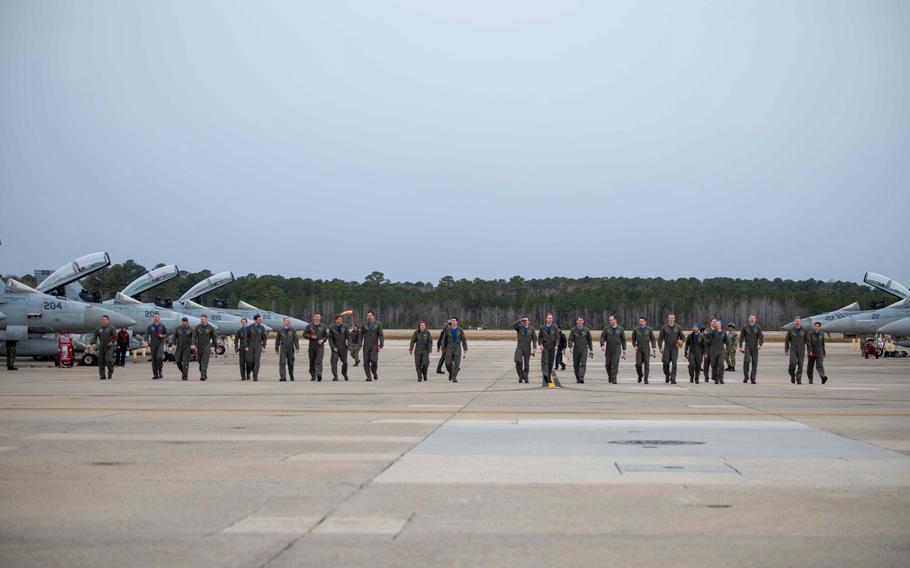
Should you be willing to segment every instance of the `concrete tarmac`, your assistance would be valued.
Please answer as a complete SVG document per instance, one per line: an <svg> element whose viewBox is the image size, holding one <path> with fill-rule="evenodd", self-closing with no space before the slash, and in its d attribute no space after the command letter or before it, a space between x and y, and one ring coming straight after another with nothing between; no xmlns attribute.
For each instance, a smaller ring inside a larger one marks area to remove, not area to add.
<svg viewBox="0 0 910 568"><path fill-rule="evenodd" d="M511 342L473 341L456 385L434 372L437 354L433 355L429 383L418 383L405 341L389 341L380 356L380 382L366 383L361 367L349 369L350 382L332 382L327 353L323 383L309 381L305 352L298 353L295 382L280 383L271 341L257 382L240 382L235 356L214 359L207 381L183 381L169 362L164 381L152 381L149 362L129 363L110 381L98 381L96 368L60 369L20 359L20 371L0 373L0 566L793 566L907 566L910 562L910 359L864 360L846 344L829 345L827 385L790 385L780 344L762 350L757 385L743 384L741 370L726 373L726 385L691 385L681 360L677 386L664 383L659 358L651 362L651 385L636 384L632 352L621 365L619 385L607 385L601 351L589 363L585 385L575 383L571 368L558 374L564 389L540 388L539 358L532 358L531 385L518 385Z"/></svg>

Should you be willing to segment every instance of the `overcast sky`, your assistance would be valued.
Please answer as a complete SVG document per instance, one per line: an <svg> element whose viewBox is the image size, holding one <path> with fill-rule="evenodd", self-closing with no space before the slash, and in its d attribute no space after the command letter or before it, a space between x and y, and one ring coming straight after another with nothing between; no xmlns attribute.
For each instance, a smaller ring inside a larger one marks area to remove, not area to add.
<svg viewBox="0 0 910 568"><path fill-rule="evenodd" d="M0 273L22 273L56 266L90 251L107 250L114 262L175 263L184 268L354 279L378 269L394 280L437 280L441 277L650 276L829 278L859 281L867 269L910 283L910 222L910 1L658 1L260 2L0 1Z"/></svg>

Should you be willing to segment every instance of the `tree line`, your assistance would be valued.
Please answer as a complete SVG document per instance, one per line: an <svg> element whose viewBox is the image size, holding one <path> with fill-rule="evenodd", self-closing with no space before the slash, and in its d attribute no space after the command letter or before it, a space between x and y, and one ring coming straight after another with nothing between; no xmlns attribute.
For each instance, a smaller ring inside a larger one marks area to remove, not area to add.
<svg viewBox="0 0 910 568"><path fill-rule="evenodd" d="M830 311L857 301L865 309L894 299L865 285L842 281L712 278L701 280L694 278L667 279L659 278L599 277L526 279L517 275L507 280L459 279L447 275L437 282L391 282L379 271L367 275L362 282L248 274L202 298L200 303L211 306L216 299L224 300L232 308L241 300L265 309L309 320L316 311L329 315L353 308L358 321L363 321L366 311L372 309L387 328L412 328L422 319L435 328L451 316L459 317L465 327L506 328L524 314L539 323L551 311L557 322L569 327L578 315L584 316L592 327L601 328L613 312L627 329L643 314L655 326L672 310L685 327L696 321L704 323L712 317L742 323L753 312L766 328L776 328L791 320L795 314L809 315ZM82 284L88 291L98 291L106 300L149 269L131 260L111 266L82 280ZM213 274L209 270L197 272L181 271L179 276L143 295L144 302L166 297L175 299L197 282ZM34 285L34 278L25 275L21 280Z"/></svg>

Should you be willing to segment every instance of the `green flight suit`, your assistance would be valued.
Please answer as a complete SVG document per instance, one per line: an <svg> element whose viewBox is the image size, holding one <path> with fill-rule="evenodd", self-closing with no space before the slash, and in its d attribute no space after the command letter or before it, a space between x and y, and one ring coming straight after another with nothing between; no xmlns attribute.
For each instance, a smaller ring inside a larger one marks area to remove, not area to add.
<svg viewBox="0 0 910 568"><path fill-rule="evenodd" d="M436 342L437 351L441 351L441 348L444 334L449 328L448 324L441 330ZM445 363L445 358L443 353L439 358L436 369L436 374L444 374L443 370L442 370Z"/></svg>
<svg viewBox="0 0 910 568"><path fill-rule="evenodd" d="M705 341L702 333L698 332L691 332L686 340L684 354L688 362L688 370L690 379L690 383L699 383L699 375L701 371L704 358L705 348ZM707 383L708 378L706 374L705 379Z"/></svg>
<svg viewBox="0 0 910 568"><path fill-rule="evenodd" d="M600 345L605 348L605 366L608 377L608 382L614 384L618 384L618 374L620 359L625 353L627 346L624 329L619 325L612 327L608 325L602 331L600 338Z"/></svg>
<svg viewBox="0 0 910 568"><path fill-rule="evenodd" d="M658 337L658 347L663 350L662 357L662 361L663 371L665 375L665 382L676 385L677 365L679 343L685 341L685 337L681 327L677 324L671 326L668 324L662 327Z"/></svg>
<svg viewBox="0 0 910 568"><path fill-rule="evenodd" d="M249 331L249 326L245 327L241 327L234 335L235 344L235 351L239 356L239 364L241 377L241 381L250 380L252 371L251 343Z"/></svg>
<svg viewBox="0 0 910 568"><path fill-rule="evenodd" d="M260 369L261 357L262 353L267 346L268 332L264 325L255 323L248 328L250 347L248 354L247 366L252 370L253 381L258 381L258 374Z"/></svg>
<svg viewBox="0 0 910 568"><path fill-rule="evenodd" d="M352 359L354 360L354 366L360 365L361 336L360 330L358 326L354 326L350 329L349 336L348 345Z"/></svg>
<svg viewBox="0 0 910 568"><path fill-rule="evenodd" d="M331 368L334 382L338 380L338 362L341 361L341 374L346 382L348 379L348 338L351 332L343 322L340 326L333 325L329 327L329 336L328 341L331 352L330 355Z"/></svg>
<svg viewBox="0 0 910 568"><path fill-rule="evenodd" d="M443 338L442 346L445 356L445 365L452 382L457 382L457 378L460 368L462 356L462 349L467 353L468 347L464 331L460 327L447 330Z"/></svg>
<svg viewBox="0 0 910 568"><path fill-rule="evenodd" d="M415 367L418 377L418 382L427 381L427 374L430 363L429 359L433 346L433 339L431 333L428 329L421 331L419 329L414 331L409 343L409 351L413 352L415 360Z"/></svg>
<svg viewBox="0 0 910 568"><path fill-rule="evenodd" d="M153 379L163 378L163 371L164 349L168 335L168 331L165 325L159 322L158 325L152 324L147 327L146 334L147 341L150 349L152 360Z"/></svg>
<svg viewBox="0 0 910 568"><path fill-rule="evenodd" d="M705 335L705 339L711 371L711 378L715 384L724 384L724 357L728 346L733 340L725 331L709 330ZM708 380L706 375L706 382Z"/></svg>
<svg viewBox="0 0 910 568"><path fill-rule="evenodd" d="M758 363L759 347L763 345L764 339L763 332L760 326L756 325L747 325L740 331L739 338L739 347L744 349L743 369L744 379L744 383L748 381L755 383L756 379Z"/></svg>
<svg viewBox="0 0 910 568"><path fill-rule="evenodd" d="M5 340L6 361L6 365L8 370L16 370L15 362L17 355L17 340Z"/></svg>
<svg viewBox="0 0 910 568"><path fill-rule="evenodd" d="M191 355L193 339L193 329L189 326L179 325L174 332L172 340L175 346L175 350L174 354L177 367L181 374L182 380L187 380Z"/></svg>
<svg viewBox="0 0 910 568"><path fill-rule="evenodd" d="M727 346L725 360L727 367L731 370L735 370L736 362L736 351L737 347L736 342L736 332L728 330L727 332L731 339L731 340Z"/></svg>
<svg viewBox="0 0 910 568"><path fill-rule="evenodd" d="M381 322L375 321L372 324L368 323L363 323L360 328L363 350L363 366L367 381L378 380L378 358L380 349L384 346L384 334Z"/></svg>
<svg viewBox="0 0 910 568"><path fill-rule="evenodd" d="M638 377L638 382L641 383L643 378L645 384L648 384L651 353L652 349L656 348L656 341L653 330L646 325L644 328L634 328L632 332L632 345L637 348L636 353L635 366Z"/></svg>
<svg viewBox="0 0 910 568"><path fill-rule="evenodd" d="M513 323L513 328L516 332L517 336L517 342L514 354L514 361L519 379L519 383L529 383L530 362L530 358L536 350L538 344L536 331L529 325L527 327L522 326L521 319Z"/></svg>
<svg viewBox="0 0 910 568"><path fill-rule="evenodd" d="M100 379L111 379L113 374L115 352L117 348L117 337L118 331L111 325L99 327L96 332L96 342L98 361ZM105 377L105 369L107 369L107 377Z"/></svg>
<svg viewBox="0 0 910 568"><path fill-rule="evenodd" d="M824 332L816 332L813 330L807 334L806 342L808 359L807 376L810 384L813 383L813 372L816 367L819 375L823 384L827 382L827 377L824 370L824 359L826 355Z"/></svg>
<svg viewBox="0 0 910 568"><path fill-rule="evenodd" d="M281 327L277 332L275 343L275 350L278 355L279 361L279 371L280 381L286 381L288 373L291 381L294 381L294 366L295 354L299 349L299 340L296 331L292 328Z"/></svg>
<svg viewBox="0 0 910 568"><path fill-rule="evenodd" d="M559 342L559 332L555 323L548 327L544 323L540 326L537 333L538 345L542 347L541 358L541 366L543 378L543 386L548 386L551 381L557 386L561 386L554 373L555 357Z"/></svg>
<svg viewBox="0 0 910 568"><path fill-rule="evenodd" d="M193 332L193 339L196 347L197 361L200 372L200 380L207 380L207 371L212 348L217 346L217 338L214 327L209 323L198 325Z"/></svg>
<svg viewBox="0 0 910 568"><path fill-rule="evenodd" d="M323 370L324 346L329 336L327 327L321 321L319 324L311 323L304 329L304 337L308 342L308 350L309 372L312 381L321 381Z"/></svg>
<svg viewBox="0 0 910 568"><path fill-rule="evenodd" d="M567 338L567 346L572 349L573 367L577 383L584 383L586 371L587 360L593 352L593 341L590 329L585 326L581 328L575 326L570 331Z"/></svg>
<svg viewBox="0 0 910 568"><path fill-rule="evenodd" d="M804 360L806 349L806 341L807 331L802 328L793 328L787 331L785 338L785 354L789 354L789 364L788 369L791 379L791 383L801 384Z"/></svg>

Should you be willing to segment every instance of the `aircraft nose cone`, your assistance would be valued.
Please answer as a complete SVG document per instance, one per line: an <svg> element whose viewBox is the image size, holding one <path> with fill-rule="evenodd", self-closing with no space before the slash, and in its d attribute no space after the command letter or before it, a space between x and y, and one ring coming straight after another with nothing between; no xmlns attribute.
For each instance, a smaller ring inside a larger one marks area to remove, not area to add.
<svg viewBox="0 0 910 568"><path fill-rule="evenodd" d="M110 310L104 310L106 311L111 323L115 327L133 327L139 324L137 321L121 313Z"/></svg>
<svg viewBox="0 0 910 568"><path fill-rule="evenodd" d="M825 323L822 323L822 328L825 332L842 333L851 333L854 326L852 318L844 318L842 319Z"/></svg>
<svg viewBox="0 0 910 568"><path fill-rule="evenodd" d="M907 336L910 332L910 318L906 318L904 319L898 320L885 325L878 329L876 332L894 336Z"/></svg>
<svg viewBox="0 0 910 568"><path fill-rule="evenodd" d="M2 312L0 312L0 321L1 321L5 320L7 316Z"/></svg>
<svg viewBox="0 0 910 568"><path fill-rule="evenodd" d="M789 322L791 323L785 324L786 325L782 326L782 329L788 331L796 326L795 325L793 322Z"/></svg>
<svg viewBox="0 0 910 568"><path fill-rule="evenodd" d="M111 326L118 327L132 327L137 325L136 321L118 311L104 308L98 305L91 304L86 305L85 316L85 323L86 329L92 330L96 328L100 325L100 318L105 315L109 318Z"/></svg>

